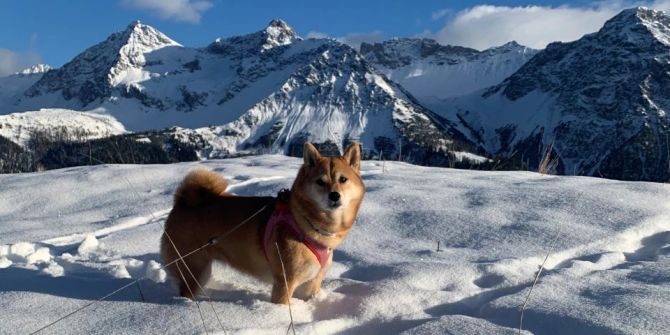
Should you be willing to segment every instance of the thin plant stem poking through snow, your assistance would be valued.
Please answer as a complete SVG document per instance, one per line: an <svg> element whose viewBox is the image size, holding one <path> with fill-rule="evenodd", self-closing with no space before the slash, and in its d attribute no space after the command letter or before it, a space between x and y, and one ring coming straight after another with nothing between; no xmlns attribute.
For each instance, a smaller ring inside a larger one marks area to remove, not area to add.
<svg viewBox="0 0 670 335"><path fill-rule="evenodd" d="M275 244L282 269L284 281L286 288L287 292L290 292L286 277L285 267L282 259L279 247L277 242L275 242ZM291 302L290 304L291 297L289 295L287 302L288 302L288 306L290 319L290 324L287 330L286 335L292 328L293 335L295 335L296 334L292 314Z"/></svg>
<svg viewBox="0 0 670 335"><path fill-rule="evenodd" d="M541 274L550 255L554 248L556 242L560 234L560 230L557 232L547 253L537 272L532 284L524 301L522 305L520 313L519 326L518 334L521 335L523 327L524 312L530 299L532 293L538 281Z"/></svg>

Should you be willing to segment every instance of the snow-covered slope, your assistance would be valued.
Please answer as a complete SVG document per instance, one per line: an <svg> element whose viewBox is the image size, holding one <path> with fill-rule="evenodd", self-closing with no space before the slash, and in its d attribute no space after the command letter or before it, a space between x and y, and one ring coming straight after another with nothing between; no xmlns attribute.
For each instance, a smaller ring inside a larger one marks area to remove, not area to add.
<svg viewBox="0 0 670 335"><path fill-rule="evenodd" d="M312 301L291 300L296 334L516 334L520 306L545 255L550 253L545 270L534 291L524 317L525 334L665 334L670 327L670 245L669 188L663 184L613 181L598 178L545 176L524 172L483 172L421 167L387 161L383 174L381 166L365 160L361 169L367 192L358 221L334 258L334 263L325 280L322 292ZM78 167L41 173L0 176L0 315L0 333L28 333L144 275L148 278L50 327L44 334L154 334L158 333L181 334L205 333L195 304L175 297L176 291L159 268L158 241L179 179L192 168L205 167L222 172L231 182L231 191L241 195L271 195L290 185L302 160L280 156L262 156L168 165ZM269 303L270 287L218 265L207 287L227 334L285 334L289 319L288 308ZM202 298L199 303L210 333L222 332L209 304Z"/></svg>
<svg viewBox="0 0 670 335"><path fill-rule="evenodd" d="M603 176L620 179L666 181L670 179L668 139L668 114L670 103L666 93L670 82L670 17L661 12L645 8L635 8L622 12L607 22L601 30L570 43L552 43L501 84L470 95L431 105L432 109L458 123L461 130L473 140L483 145L493 154L506 154L515 153L535 165L549 143L553 142L554 153L560 156L560 170L567 174Z"/></svg>
<svg viewBox="0 0 670 335"><path fill-rule="evenodd" d="M42 77L44 73L45 73L52 69L49 65L43 64L37 64L9 76L0 77L0 115L5 114L16 109L16 106L21 99L24 93Z"/></svg>
<svg viewBox="0 0 670 335"><path fill-rule="evenodd" d="M441 99L465 94L494 85L499 83L517 70L538 51L520 45L514 42L482 51L458 46L442 45L431 39L403 38L390 40L380 43L368 44L364 42L361 46L361 53L374 64L376 68L390 79L400 84L421 101L429 101L435 98Z"/></svg>
<svg viewBox="0 0 670 335"><path fill-rule="evenodd" d="M16 113L5 115L0 115L0 136L4 137L22 146L25 146L34 132L44 132L63 137L62 140L83 140L106 137L121 134L126 132L125 127L112 117L98 111L83 112L61 109L43 109L38 111Z"/></svg>
<svg viewBox="0 0 670 335"><path fill-rule="evenodd" d="M264 29L252 34L218 39L205 48L185 48L151 27L135 22L124 31L112 35L105 41L88 49L61 68L47 73L27 91L14 108L21 109L33 107L102 108L130 130L137 131L178 126L206 137L211 144L211 157L247 152L299 153L305 140L328 145L335 151L340 150L351 141L361 141L367 154L378 156L382 150L386 157L397 157L401 144L408 160L424 163L444 163L460 156L453 152L476 152L476 148L448 122L418 104L409 93L377 72L371 64L357 51L345 44L329 39L303 40L282 20L274 20Z"/></svg>

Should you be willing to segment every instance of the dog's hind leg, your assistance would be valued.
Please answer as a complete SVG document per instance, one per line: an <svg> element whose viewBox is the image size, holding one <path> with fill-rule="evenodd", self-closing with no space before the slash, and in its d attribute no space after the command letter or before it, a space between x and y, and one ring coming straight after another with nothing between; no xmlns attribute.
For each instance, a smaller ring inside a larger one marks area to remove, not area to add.
<svg viewBox="0 0 670 335"><path fill-rule="evenodd" d="M212 260L206 251L199 251L167 267L166 268L176 282L181 296L191 299L200 292L200 286L204 286L207 282L211 274L211 266ZM163 257L166 264L178 259L176 252L167 247L163 251Z"/></svg>
<svg viewBox="0 0 670 335"><path fill-rule="evenodd" d="M180 295L192 299L200 292L200 288L205 286L211 275L211 264L212 262L206 252L202 251L189 256L182 261L176 263L184 277L183 279L179 273L178 275L180 280L179 287Z"/></svg>

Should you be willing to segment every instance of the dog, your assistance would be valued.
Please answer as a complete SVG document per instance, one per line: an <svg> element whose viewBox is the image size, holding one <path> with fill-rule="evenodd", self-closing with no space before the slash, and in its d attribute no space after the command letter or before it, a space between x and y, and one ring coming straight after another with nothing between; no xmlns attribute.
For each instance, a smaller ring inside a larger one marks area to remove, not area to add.
<svg viewBox="0 0 670 335"><path fill-rule="evenodd" d="M207 170L196 170L188 174L175 192L174 205L166 221L160 249L162 259L168 272L177 284L181 296L192 299L198 294L211 275L211 265L213 261L223 261L235 269L272 284L271 302L286 305L292 296L306 300L318 293L325 274L332 264L333 251L345 238L355 222L366 189L360 175L361 152L359 143L352 143L342 156L322 156L312 144L305 143L303 155L303 163L290 190L277 197L257 197L235 196L227 192L228 182L215 172ZM204 246L204 248L185 257L185 255Z"/></svg>

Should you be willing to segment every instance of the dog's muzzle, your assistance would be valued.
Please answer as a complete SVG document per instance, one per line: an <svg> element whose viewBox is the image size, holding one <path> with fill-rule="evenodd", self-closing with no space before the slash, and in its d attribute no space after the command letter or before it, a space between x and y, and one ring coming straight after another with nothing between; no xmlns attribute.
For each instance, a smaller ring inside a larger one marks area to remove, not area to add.
<svg viewBox="0 0 670 335"><path fill-rule="evenodd" d="M328 196L329 202L329 206L332 208L336 208L340 206L341 206L342 202L341 201L341 196L339 192L330 192Z"/></svg>

